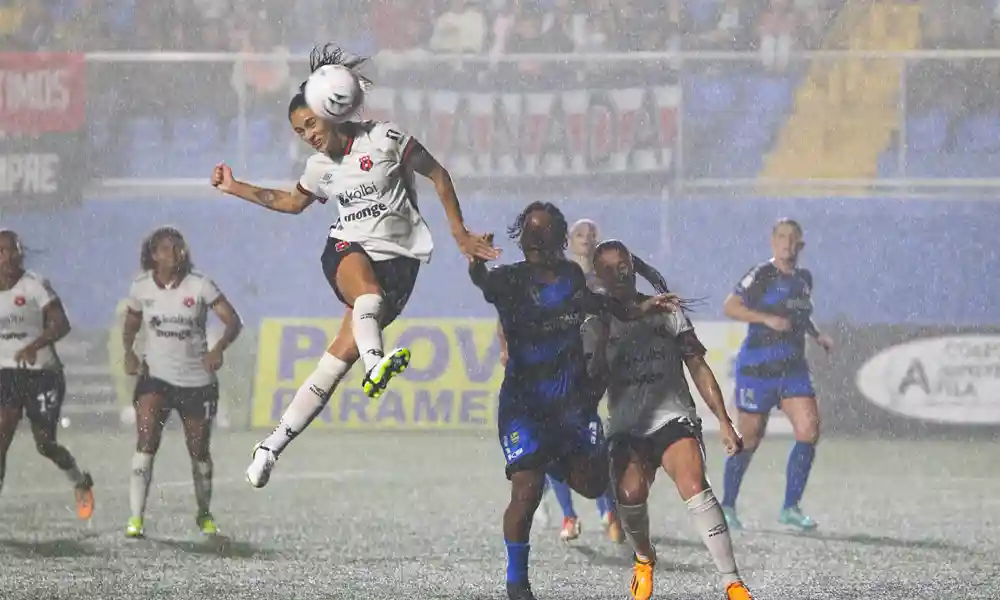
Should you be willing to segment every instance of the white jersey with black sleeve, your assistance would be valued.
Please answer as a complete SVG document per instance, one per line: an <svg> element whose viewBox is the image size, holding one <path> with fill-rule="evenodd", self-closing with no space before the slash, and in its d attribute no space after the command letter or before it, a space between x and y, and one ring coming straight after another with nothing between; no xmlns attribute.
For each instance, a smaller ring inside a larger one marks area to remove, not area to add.
<svg viewBox="0 0 1000 600"><path fill-rule="evenodd" d="M609 416L608 435L625 434L640 437L650 436L673 420L684 419L696 424L701 423L686 379L684 359L689 356L705 355L705 349L695 335L693 326L683 311L650 315L633 321L621 321L610 316L606 325L596 318L588 319L583 328L585 351L592 355L598 347L598 341L606 332L607 338L604 354L607 366L608 388L607 392Z"/></svg>
<svg viewBox="0 0 1000 600"><path fill-rule="evenodd" d="M313 154L308 160L298 186L299 192L314 196L322 202L335 201L339 216L331 227L330 237L360 244L375 262L400 257L407 257L429 262L434 248L430 230L418 211L413 172L405 167L405 160L417 141L392 122L364 121L350 124L354 129L343 154L332 156L322 153Z"/></svg>
<svg viewBox="0 0 1000 600"><path fill-rule="evenodd" d="M44 310L52 303L60 299L46 279L31 271L26 271L10 290L0 291L0 368L25 368L35 370L60 370L62 365L53 344L38 350L35 363L21 366L16 363L15 355L42 334L45 328Z"/></svg>
<svg viewBox="0 0 1000 600"><path fill-rule="evenodd" d="M216 375L205 370L202 360L208 351L206 328L208 312L212 306L222 298L222 293L212 280L198 271L192 271L179 282L167 287L161 287L154 279L151 272L142 273L133 280L126 303L130 311L142 314L145 339L143 358L149 376L179 387L203 387L216 382Z"/></svg>

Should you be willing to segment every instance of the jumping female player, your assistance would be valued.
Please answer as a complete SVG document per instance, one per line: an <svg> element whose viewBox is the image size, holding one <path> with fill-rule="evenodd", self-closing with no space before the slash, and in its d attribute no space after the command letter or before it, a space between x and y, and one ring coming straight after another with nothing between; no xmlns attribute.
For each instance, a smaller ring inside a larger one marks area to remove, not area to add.
<svg viewBox="0 0 1000 600"><path fill-rule="evenodd" d="M222 163L215 168L211 182L218 190L275 211L298 215L314 202L335 201L339 216L331 228L321 260L324 275L338 298L348 307L341 328L317 366L301 385L273 433L255 447L252 462L245 475L253 487L264 487L280 453L322 410L335 388L360 356L365 365L364 390L372 398L382 394L391 378L405 370L411 356L408 349L396 349L387 356L383 353L382 330L401 313L411 294L421 262L429 262L433 247L430 230L417 208L414 172L431 179L446 213L451 232L463 255L492 261L500 252L482 237L467 230L451 176L418 141L393 122L334 122L321 120L307 107L303 86L290 102L287 116L294 131L316 151L308 161L297 188L291 192L260 188L234 179L230 168ZM310 62L312 71L327 65L339 65L354 70L364 61L329 45L313 51Z"/></svg>
<svg viewBox="0 0 1000 600"><path fill-rule="evenodd" d="M503 529L507 553L507 590L510 600L534 600L527 576L530 528L534 512L540 500L547 472L567 481L576 492L593 500L608 490L608 467L602 428L588 378L580 329L587 314L603 314L613 310L623 318L634 318L644 313L674 309L671 296L649 298L640 305L625 305L611 298L591 292L579 267L562 256L567 244L567 222L556 206L536 202L528 205L508 231L512 239L517 239L526 260L488 270L482 260L472 260L469 273L487 301L497 308L508 347L508 359L499 398L498 419L500 441L505 454L507 475L511 483L511 499L504 515Z"/></svg>
<svg viewBox="0 0 1000 600"><path fill-rule="evenodd" d="M11 230L0 230L0 490L3 486L8 451L23 413L29 419L37 451L60 468L74 487L78 518L89 519L94 511L93 481L90 474L80 470L74 458L67 449L56 442L56 434L66 390L62 366L54 345L69 333L70 325L61 300L47 280L23 267L24 256L19 236Z"/></svg>
<svg viewBox="0 0 1000 600"><path fill-rule="evenodd" d="M743 527L736 513L736 503L741 483L753 455L765 433L769 412L776 407L780 408L791 422L796 440L788 459L785 498L779 517L779 523L804 531L812 530L817 526L814 520L804 514L799 507L811 469L819 436L820 416L805 354L805 335L809 334L828 353L833 347L832 339L819 331L811 319L813 278L809 270L797 267L799 255L805 246L802 227L794 220L782 219L773 226L771 238L773 259L752 269L737 285L724 304L725 314L730 318L749 323L748 332L736 359L736 405L738 412L738 426L744 437L744 451L728 458L725 465L723 506L730 528L737 529Z"/></svg>
<svg viewBox="0 0 1000 600"><path fill-rule="evenodd" d="M128 375L138 375L133 402L136 415L137 439L130 482L130 517L124 534L135 539L144 535L144 514L151 481L154 457L159 448L163 428L172 410L176 410L181 418L192 469L197 508L196 523L202 534L211 535L219 532L210 510L213 466L210 451L211 426L217 412L219 395L216 371L223 365L223 353L240 333L242 325L239 315L212 280L195 270L187 244L179 231L169 227L162 227L152 232L142 244L140 255L141 274L131 283L123 329L124 365ZM206 327L208 311L214 312L226 327L215 347L208 349ZM146 329L142 360L134 349L137 334L144 325Z"/></svg>
<svg viewBox="0 0 1000 600"><path fill-rule="evenodd" d="M722 440L728 455L739 451L743 442L729 419L718 383L705 358L706 350L682 311L665 314L652 314L635 321L621 321L613 316L589 318L584 326L585 351L591 358L590 374L599 388L601 380L607 386L609 411L608 440L611 456L613 485L618 503L618 513L628 541L635 553L634 573L629 587L634 600L647 600L652 596L655 551L651 543L647 499L657 471L661 466L674 483L722 577L728 600L748 600L752 599L738 572L725 517L709 485L706 473L700 421L684 373L685 364L703 400L719 421ZM636 272L631 252L619 241L605 241L598 246L593 259L599 278L608 293L626 305L645 299L636 289Z"/></svg>

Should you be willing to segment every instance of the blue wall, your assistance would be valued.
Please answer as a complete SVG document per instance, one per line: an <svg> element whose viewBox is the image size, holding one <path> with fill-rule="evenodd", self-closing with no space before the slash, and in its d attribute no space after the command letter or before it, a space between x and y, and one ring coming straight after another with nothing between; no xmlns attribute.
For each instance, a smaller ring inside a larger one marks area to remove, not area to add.
<svg viewBox="0 0 1000 600"><path fill-rule="evenodd" d="M587 216L602 224L602 237L621 237L637 252L653 260L681 294L709 297L710 305L698 312L704 319L721 317L721 303L733 283L751 266L769 257L768 231L777 217L793 216L805 225L807 245L802 263L815 273L817 319L828 320L844 317L856 323L901 323L1000 324L1000 271L995 267L1000 219L1000 204L990 202L891 200L682 200L670 201L603 198L583 201L556 200L571 219ZM51 215L22 215L5 218L3 225L19 231L30 250L29 265L51 279L64 298L77 327L106 326L137 268L139 241L155 226L172 223L186 233L199 267L216 279L250 324L265 316L336 316L342 311L319 272L319 257L333 208L316 205L300 216L281 215L210 193L203 198L188 200L90 200L78 209ZM434 262L423 271L406 316L488 316L492 313L465 276L465 263L452 244L435 198L425 193L421 204L438 236ZM492 229L503 242L506 260L516 259L516 248L505 239L503 230L523 204L520 199L468 199L464 201L467 220L475 230Z"/></svg>

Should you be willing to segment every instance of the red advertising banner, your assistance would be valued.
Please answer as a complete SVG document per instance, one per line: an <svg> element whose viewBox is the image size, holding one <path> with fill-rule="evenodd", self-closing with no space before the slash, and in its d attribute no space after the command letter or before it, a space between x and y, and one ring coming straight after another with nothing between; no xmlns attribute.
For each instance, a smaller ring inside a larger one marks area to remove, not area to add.
<svg viewBox="0 0 1000 600"><path fill-rule="evenodd" d="M84 57L78 54L62 53L0 53L0 131L10 135L22 135L35 136L46 133L79 131L83 128L85 116L85 72Z"/></svg>

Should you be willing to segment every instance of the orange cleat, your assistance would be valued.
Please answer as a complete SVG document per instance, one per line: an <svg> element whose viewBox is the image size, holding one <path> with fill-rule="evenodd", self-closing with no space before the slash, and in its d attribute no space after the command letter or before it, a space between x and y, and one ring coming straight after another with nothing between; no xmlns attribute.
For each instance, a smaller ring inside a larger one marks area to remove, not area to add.
<svg viewBox="0 0 1000 600"><path fill-rule="evenodd" d="M726 600L754 600L749 590L742 581L737 581L727 586L726 591Z"/></svg>
<svg viewBox="0 0 1000 600"><path fill-rule="evenodd" d="M93 515L95 504L94 494L92 490L93 486L93 481L90 473L84 473L84 481L75 486L74 490L77 507L77 514L79 519L84 520L89 520Z"/></svg>
<svg viewBox="0 0 1000 600"><path fill-rule="evenodd" d="M648 600L652 597L653 591L653 575L654 561L643 561L635 557L634 573L630 583L630 591L634 600Z"/></svg>

